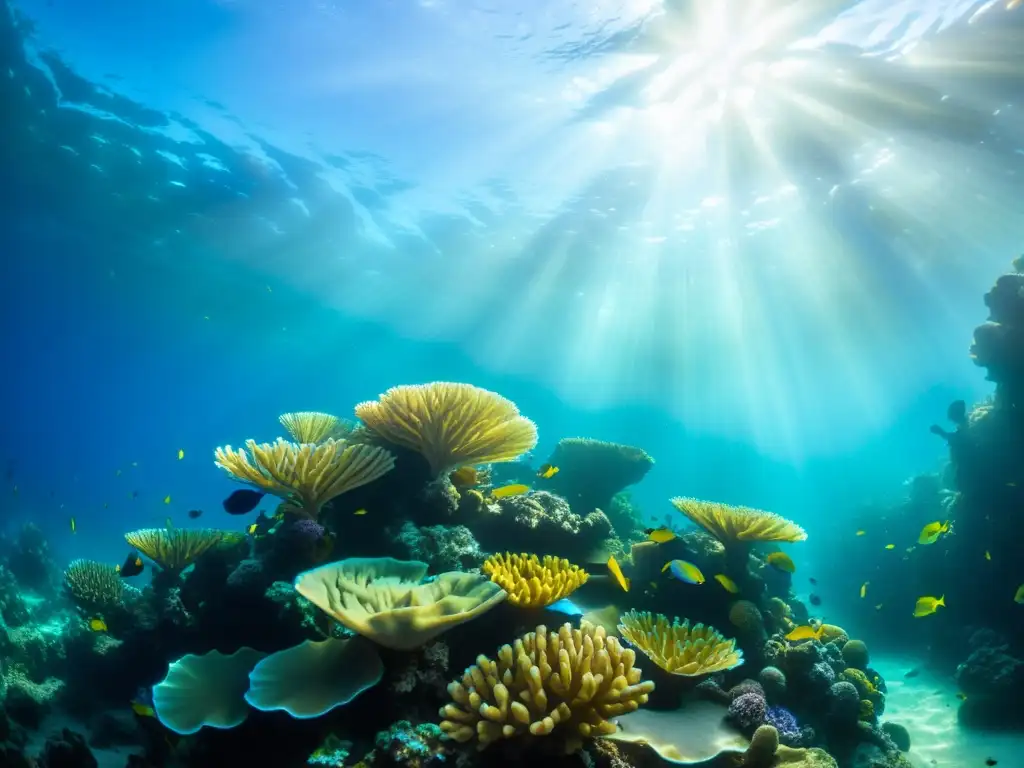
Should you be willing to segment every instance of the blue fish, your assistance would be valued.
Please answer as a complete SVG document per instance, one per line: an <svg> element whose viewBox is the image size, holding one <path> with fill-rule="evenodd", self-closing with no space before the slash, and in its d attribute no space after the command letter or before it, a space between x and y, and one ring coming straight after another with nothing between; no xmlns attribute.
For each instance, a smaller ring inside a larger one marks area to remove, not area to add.
<svg viewBox="0 0 1024 768"><path fill-rule="evenodd" d="M565 614L569 616L582 616L585 612L568 598L563 598L546 607L547 610L553 611Z"/></svg>
<svg viewBox="0 0 1024 768"><path fill-rule="evenodd" d="M670 570L672 576L677 579L686 583L698 585L705 583L705 577L697 566L687 561L677 559L668 562L662 570Z"/></svg>

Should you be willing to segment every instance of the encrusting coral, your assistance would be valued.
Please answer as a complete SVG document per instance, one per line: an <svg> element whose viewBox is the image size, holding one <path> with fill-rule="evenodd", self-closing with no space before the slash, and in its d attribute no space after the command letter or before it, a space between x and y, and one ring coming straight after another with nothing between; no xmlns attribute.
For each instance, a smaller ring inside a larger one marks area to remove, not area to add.
<svg viewBox="0 0 1024 768"><path fill-rule="evenodd" d="M64 585L74 601L83 607L92 610L100 610L120 605L124 595L124 584L115 566L84 559L76 559L70 563L64 573Z"/></svg>
<svg viewBox="0 0 1024 768"><path fill-rule="evenodd" d="M664 615L632 610L622 615L618 629L622 638L641 651L662 669L674 675L687 676L696 676L729 670L743 663L743 652L736 647L735 640L727 639L713 628L698 624L691 626L688 621L670 620Z"/></svg>
<svg viewBox="0 0 1024 768"><path fill-rule="evenodd" d="M587 572L563 558L545 556L541 561L536 555L504 553L491 556L483 564L482 569L491 579L508 593L508 602L519 607L531 608L548 606L568 596L585 583L589 577Z"/></svg>
<svg viewBox="0 0 1024 768"><path fill-rule="evenodd" d="M446 382L392 387L377 400L359 403L354 411L369 431L389 442L418 452L425 457L435 477L465 466L513 460L533 449L537 441L536 424L521 415L513 402L493 392L467 384Z"/></svg>
<svg viewBox="0 0 1024 768"><path fill-rule="evenodd" d="M272 444L258 444L253 440L247 440L245 449L233 449L230 445L216 448L215 463L237 480L256 486L261 490L292 502L291 509L315 520L324 505L335 497L376 480L394 468L394 456L383 448L360 444L353 445L329 437L321 443L292 443L279 438Z"/></svg>
<svg viewBox="0 0 1024 768"><path fill-rule="evenodd" d="M409 650L419 647L452 627L470 620L488 611L506 598L506 591L482 575L455 571L440 574L423 584L428 565L417 561L402 561L391 558L350 558L300 573L295 582L296 591L344 626L382 646L398 650Z"/></svg>
<svg viewBox="0 0 1024 768"><path fill-rule="evenodd" d="M241 539L241 535L234 532L211 529L150 528L126 533L125 538L128 544L145 555L162 569L170 573L179 573L195 561L201 555L212 548L235 539Z"/></svg>
<svg viewBox="0 0 1024 768"><path fill-rule="evenodd" d="M586 739L614 733L617 727L611 719L636 710L647 701L655 683L642 680L642 671L634 666L635 653L607 635L604 629L583 621L578 630L566 623L554 635L543 625L499 650L496 661L481 655L474 666L468 668L460 681L454 681L447 687L453 701L440 709L442 730L459 743L476 739L480 750L496 741L529 734L536 737L558 736L565 753L576 751Z"/></svg>
<svg viewBox="0 0 1024 768"><path fill-rule="evenodd" d="M670 500L676 509L724 544L739 542L797 542L807 539L807 533L797 524L773 513L751 508L689 498L677 497Z"/></svg>

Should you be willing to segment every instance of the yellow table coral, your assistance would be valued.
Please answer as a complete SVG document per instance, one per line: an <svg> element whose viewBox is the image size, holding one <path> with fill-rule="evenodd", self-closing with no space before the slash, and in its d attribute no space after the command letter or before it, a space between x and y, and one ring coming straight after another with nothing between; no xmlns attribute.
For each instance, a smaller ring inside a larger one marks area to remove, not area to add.
<svg viewBox="0 0 1024 768"><path fill-rule="evenodd" d="M467 384L446 382L435 382L421 385L392 387L377 400L360 403L355 408L356 415L370 431L392 443L418 452L426 458L436 477L463 466L513 460L533 449L537 441L536 424L521 415L513 402L493 392Z"/></svg>
<svg viewBox="0 0 1024 768"><path fill-rule="evenodd" d="M567 559L546 556L541 560L535 555L505 553L492 555L483 563L482 570L508 593L508 602L519 607L532 608L548 606L568 596L585 583L589 577L586 571L572 564Z"/></svg>
<svg viewBox="0 0 1024 768"><path fill-rule="evenodd" d="M689 498L677 497L670 500L676 509L724 544L739 542L794 542L806 540L807 535L801 527L785 518L770 512L751 508Z"/></svg>
<svg viewBox="0 0 1024 768"><path fill-rule="evenodd" d="M443 573L424 583L428 565L418 561L402 561L391 558L351 558L315 568L298 575L295 584L296 591L343 625L385 647L404 651L418 648L448 629L483 614L505 599L506 592L481 574L458 572Z"/></svg>
<svg viewBox="0 0 1024 768"><path fill-rule="evenodd" d="M647 701L655 683L642 680L642 671L634 666L635 653L607 635L604 629L584 621L578 630L566 623L553 635L543 626L500 649L496 661L481 655L474 666L467 669L461 680L450 683L447 690L454 701L440 709L442 730L459 743L475 740L480 750L498 740L530 735L537 737L555 736L563 740L561 744L567 754L579 748L584 740L616 732L617 727L612 719L637 709Z"/></svg>
<svg viewBox="0 0 1024 768"><path fill-rule="evenodd" d="M688 621L680 622L678 618L671 621L664 615L632 610L622 615L618 629L621 636L667 672L682 676L698 676L731 669L743 663L742 651L736 647L735 640L726 638L713 628L699 624L691 626Z"/></svg>

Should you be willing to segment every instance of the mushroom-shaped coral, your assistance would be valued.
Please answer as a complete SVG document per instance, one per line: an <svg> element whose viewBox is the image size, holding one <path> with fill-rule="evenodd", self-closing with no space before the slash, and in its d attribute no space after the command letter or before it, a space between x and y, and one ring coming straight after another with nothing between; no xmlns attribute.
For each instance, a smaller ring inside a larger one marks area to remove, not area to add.
<svg viewBox="0 0 1024 768"><path fill-rule="evenodd" d="M656 753L664 764L682 766L734 765L747 748L748 740L727 720L725 707L718 703L694 699L678 709L668 711L643 708L617 719L618 731L603 738L615 742L629 742L649 749ZM636 764L647 765L648 760Z"/></svg>
<svg viewBox="0 0 1024 768"><path fill-rule="evenodd" d="M622 615L618 628L620 635L632 645L640 650L661 668L671 674L683 676L696 676L725 671L736 667L743 663L743 652L736 647L735 640L726 638L713 628L699 623L691 626L689 622L675 618L670 621L665 615L632 610Z"/></svg>
<svg viewBox="0 0 1024 768"><path fill-rule="evenodd" d="M364 444L353 445L329 438L320 443L295 444L279 438L272 444L258 444L252 440L246 441L246 448L234 450L230 445L215 449L215 464L240 481L254 485L263 491L293 502L293 508L310 518L317 518L323 505L337 496L378 479L394 467L394 456L382 448Z"/></svg>
<svg viewBox="0 0 1024 768"><path fill-rule="evenodd" d="M505 599L507 594L501 587L480 574L457 572L442 573L423 584L428 565L417 561L402 561L391 558L352 558L327 564L300 574L295 581L295 590L338 622L382 646L398 650L410 650L421 646L450 628L483 614Z"/></svg>
<svg viewBox="0 0 1024 768"><path fill-rule="evenodd" d="M202 655L187 655L171 664L163 681L153 687L152 697L155 714L164 726L178 734L192 734L206 726L222 729L232 728L242 723L248 715L249 709L244 697L249 684L249 673L266 654L244 647L227 656L215 650Z"/></svg>
<svg viewBox="0 0 1024 768"><path fill-rule="evenodd" d="M740 542L797 542L807 539L806 532L798 525L776 514L757 509L689 498L677 497L670 500L675 508L724 544Z"/></svg>
<svg viewBox="0 0 1024 768"><path fill-rule="evenodd" d="M570 595L588 580L587 572L566 560L546 555L542 561L535 555L505 553L493 555L483 563L482 569L497 584L508 593L508 601L515 606L531 608L548 606Z"/></svg>
<svg viewBox="0 0 1024 768"><path fill-rule="evenodd" d="M84 559L76 559L70 563L64 573L64 584L69 594L76 603L87 610L99 611L120 605L124 595L124 585L115 566Z"/></svg>
<svg viewBox="0 0 1024 768"><path fill-rule="evenodd" d="M236 533L212 529L182 529L153 528L134 531L124 534L128 544L141 552L165 571L174 574L180 573L204 553L212 548L237 537Z"/></svg>
<svg viewBox="0 0 1024 768"><path fill-rule="evenodd" d="M537 441L537 431L534 423L521 415L513 402L493 392L467 384L435 381L429 384L392 387L377 400L359 403L354 411L369 431L389 442L418 452L425 457L434 475L439 476L463 466L514 460L534 447Z"/></svg>
<svg viewBox="0 0 1024 768"><path fill-rule="evenodd" d="M529 734L537 737L554 735L561 738L565 753L576 751L585 739L614 733L617 727L611 719L633 711L647 702L655 683L642 680L642 671L634 666L635 652L624 648L602 628L583 621L578 630L566 623L553 635L543 625L499 650L497 662L481 655L474 666L467 669L461 680L450 683L447 690L454 701L441 709L441 728L458 742L467 742L475 738L480 749L498 740Z"/></svg>
<svg viewBox="0 0 1024 768"><path fill-rule="evenodd" d="M330 413L312 412L298 412L282 414L279 418L281 424L298 444L319 443L331 438L336 439L344 439L355 427L354 422L344 421Z"/></svg>
<svg viewBox="0 0 1024 768"><path fill-rule="evenodd" d="M607 509L616 494L643 479L655 462L650 455L640 448L592 439L578 438L567 438L559 441L548 461L550 465L559 468L559 472L547 481L546 487L567 498L574 507L583 513L597 508Z"/></svg>
<svg viewBox="0 0 1024 768"><path fill-rule="evenodd" d="M384 667L376 647L364 637L342 639L329 638L322 641L305 641L297 646L272 654L258 662L249 675L249 689L245 694L245 699L251 707L264 711L281 710L298 719L315 718L349 702L361 693L377 684L383 675Z"/></svg>

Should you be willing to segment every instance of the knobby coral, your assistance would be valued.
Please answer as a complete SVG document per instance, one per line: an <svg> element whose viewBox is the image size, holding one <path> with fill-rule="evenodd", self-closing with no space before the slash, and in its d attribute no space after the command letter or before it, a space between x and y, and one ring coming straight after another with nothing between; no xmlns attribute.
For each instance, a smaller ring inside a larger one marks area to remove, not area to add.
<svg viewBox="0 0 1024 768"><path fill-rule="evenodd" d="M450 683L447 690L454 701L440 709L442 730L459 743L476 739L480 750L498 740L529 734L537 737L555 735L561 738L565 753L576 751L585 739L614 733L617 727L611 719L635 710L647 702L655 683L642 680L642 671L634 666L635 652L623 647L603 629L584 621L578 630L566 623L553 635L543 625L499 650L496 661L481 655L474 666L467 669L461 680Z"/></svg>
<svg viewBox="0 0 1024 768"><path fill-rule="evenodd" d="M394 456L382 448L364 444L354 445L330 438L318 443L292 443L279 438L272 444L258 444L252 440L246 441L246 448L234 450L230 445L216 448L214 463L238 480L255 486L266 492L293 502L296 510L311 518L317 518L324 504L337 496L378 479L394 467Z"/></svg>
<svg viewBox="0 0 1024 768"><path fill-rule="evenodd" d="M94 561L83 559L76 559L70 563L64 573L64 584L73 600L84 608L95 610L114 607L121 603L124 593L124 585L116 567Z"/></svg>
<svg viewBox="0 0 1024 768"><path fill-rule="evenodd" d="M141 552L165 571L172 573L179 573L210 549L237 537L235 533L213 529L182 529L150 528L126 533L125 538L128 544Z"/></svg>
<svg viewBox="0 0 1024 768"><path fill-rule="evenodd" d="M508 593L508 601L513 605L532 608L548 606L568 596L585 583L589 577L587 572L563 558L545 556L542 561L535 555L505 553L493 555L483 563L482 569L491 579Z"/></svg>
<svg viewBox="0 0 1024 768"><path fill-rule="evenodd" d="M740 542L797 542L807 539L806 532L798 525L774 513L751 508L689 498L677 497L670 500L676 509L724 544Z"/></svg>
<svg viewBox="0 0 1024 768"><path fill-rule="evenodd" d="M442 573L425 583L421 583L427 572L427 564L416 561L402 561L391 558L351 558L325 565L300 574L295 581L295 590L341 624L385 647L400 650L418 648L448 629L485 613L506 598L506 592L481 574L454 572Z"/></svg>
<svg viewBox="0 0 1024 768"><path fill-rule="evenodd" d="M621 636L667 672L682 676L698 676L732 669L743 663L743 654L732 639L727 639L712 627L699 624L691 626L689 622L675 618L670 621L665 615L632 610L622 615L618 629Z"/></svg>
<svg viewBox="0 0 1024 768"><path fill-rule="evenodd" d="M357 416L371 432L391 443L419 452L426 458L434 475L438 476L463 466L514 460L534 447L537 441L537 431L534 423L521 415L513 402L493 392L467 384L444 382L434 382L429 384L393 387L380 396L379 400L360 403L355 410Z"/></svg>

